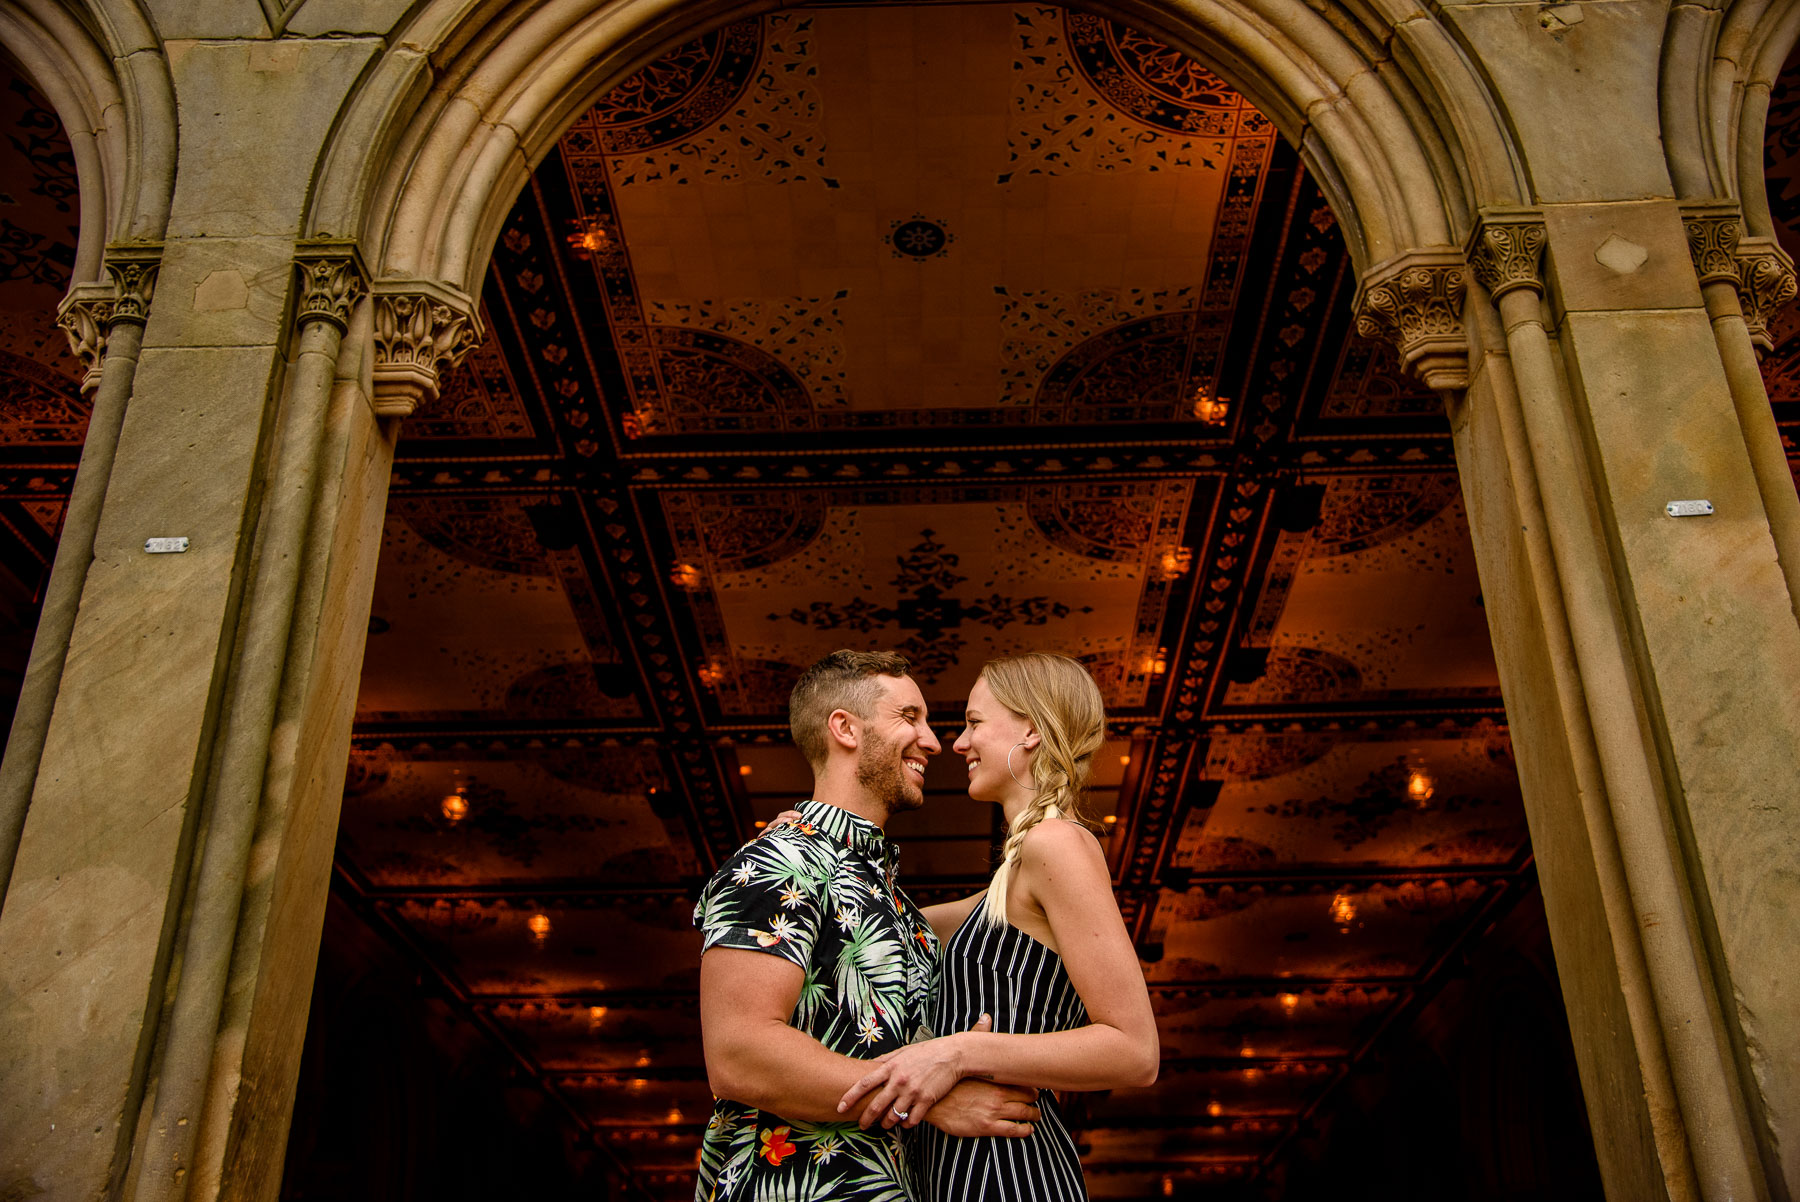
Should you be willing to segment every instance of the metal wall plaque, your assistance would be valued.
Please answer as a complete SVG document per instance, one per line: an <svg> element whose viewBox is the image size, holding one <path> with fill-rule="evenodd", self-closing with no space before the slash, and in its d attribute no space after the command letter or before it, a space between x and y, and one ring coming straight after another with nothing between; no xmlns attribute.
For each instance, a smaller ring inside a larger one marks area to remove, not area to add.
<svg viewBox="0 0 1800 1202"><path fill-rule="evenodd" d="M1708 500L1702 499L1669 501L1664 508L1670 517L1685 517L1710 515L1714 513L1714 505Z"/></svg>
<svg viewBox="0 0 1800 1202"><path fill-rule="evenodd" d="M179 553L187 551L189 547L189 538L185 536L153 537L147 539L145 543L145 552L153 554Z"/></svg>

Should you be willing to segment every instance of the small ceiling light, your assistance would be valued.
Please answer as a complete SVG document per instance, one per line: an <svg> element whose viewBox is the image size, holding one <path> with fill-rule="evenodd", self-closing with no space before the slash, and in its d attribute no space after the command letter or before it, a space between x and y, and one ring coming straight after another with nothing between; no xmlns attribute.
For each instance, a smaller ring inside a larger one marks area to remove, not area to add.
<svg viewBox="0 0 1800 1202"><path fill-rule="evenodd" d="M1129 766L1132 757L1128 754L1124 754L1119 757L1119 762L1122 767Z"/></svg>
<svg viewBox="0 0 1800 1202"><path fill-rule="evenodd" d="M577 218L572 223L573 229L566 239L577 258L585 260L607 248L610 238L602 222L597 218Z"/></svg>
<svg viewBox="0 0 1800 1202"><path fill-rule="evenodd" d="M1213 396L1208 385L1203 383L1196 387L1192 409L1193 415L1204 424L1221 427L1227 419L1230 403L1226 398Z"/></svg>
<svg viewBox="0 0 1800 1202"><path fill-rule="evenodd" d="M1187 573L1192 563L1192 549L1184 546L1178 546L1165 552L1159 562L1159 574L1165 582L1172 581Z"/></svg>
<svg viewBox="0 0 1800 1202"><path fill-rule="evenodd" d="M527 925L534 938L541 941L547 938L553 926L547 914L540 912L532 915L528 920Z"/></svg>
<svg viewBox="0 0 1800 1202"><path fill-rule="evenodd" d="M704 574L698 566L684 562L675 565L671 572L671 583L688 592L698 591L703 588L705 580Z"/></svg>
<svg viewBox="0 0 1800 1202"><path fill-rule="evenodd" d="M1406 787L1407 800L1416 807L1422 809L1429 803L1435 792L1435 781L1422 764L1415 764L1408 776Z"/></svg>
<svg viewBox="0 0 1800 1202"><path fill-rule="evenodd" d="M1295 1012L1300 1001L1299 995L1294 993L1283 993L1277 996L1279 1001L1285 1011L1290 1015Z"/></svg>
<svg viewBox="0 0 1800 1202"><path fill-rule="evenodd" d="M647 1051L641 1051L635 1062L635 1066L641 1068L649 1067L652 1062L652 1060Z"/></svg>
<svg viewBox="0 0 1800 1202"><path fill-rule="evenodd" d="M601 1005L589 1006L588 1015L589 1021L591 1025L598 1025L603 1021L608 1011L608 1007Z"/></svg>
<svg viewBox="0 0 1800 1202"><path fill-rule="evenodd" d="M1354 902L1348 893L1340 890L1334 895L1330 907L1330 916L1338 926L1341 933L1348 934L1350 929L1356 918L1357 912Z"/></svg>
<svg viewBox="0 0 1800 1202"><path fill-rule="evenodd" d="M1209 1102L1207 1109L1208 1116L1218 1117L1223 1114L1224 1109L1221 1103L1217 1099Z"/></svg>
<svg viewBox="0 0 1800 1202"><path fill-rule="evenodd" d="M766 820L755 820L753 824L755 828L759 830L764 829L768 826Z"/></svg>
<svg viewBox="0 0 1800 1202"><path fill-rule="evenodd" d="M753 767L749 764L740 764L738 767L738 774L742 777L747 777L753 774Z"/></svg>
<svg viewBox="0 0 1800 1202"><path fill-rule="evenodd" d="M1103 824L1110 826L1116 825L1119 817L1115 814L1107 814L1102 819Z"/></svg>
<svg viewBox="0 0 1800 1202"><path fill-rule="evenodd" d="M672 1106L665 1117L667 1122L672 1125L681 1123L684 1118L683 1112L676 1106Z"/></svg>
<svg viewBox="0 0 1800 1202"><path fill-rule="evenodd" d="M440 810L445 820L452 824L460 822L469 813L469 803L459 787L458 791L445 795L440 804Z"/></svg>
<svg viewBox="0 0 1800 1202"><path fill-rule="evenodd" d="M709 689L715 689L724 681L726 673L723 664L715 658L697 670L698 679L703 686Z"/></svg>
<svg viewBox="0 0 1800 1202"><path fill-rule="evenodd" d="M1165 1197L1173 1196L1175 1187L1174 1177L1165 1175L1162 1180L1162 1192Z"/></svg>
<svg viewBox="0 0 1800 1202"><path fill-rule="evenodd" d="M1240 1057L1250 1059L1255 1057L1256 1053L1254 1046L1247 1044L1240 1049Z"/></svg>

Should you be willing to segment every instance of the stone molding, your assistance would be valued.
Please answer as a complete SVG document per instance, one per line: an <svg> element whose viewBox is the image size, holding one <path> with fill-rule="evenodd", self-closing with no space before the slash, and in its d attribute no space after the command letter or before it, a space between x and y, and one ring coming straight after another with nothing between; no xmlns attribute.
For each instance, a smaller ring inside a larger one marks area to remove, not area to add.
<svg viewBox="0 0 1800 1202"><path fill-rule="evenodd" d="M1746 324L1759 355L1768 353L1774 348L1768 324L1775 312L1793 300L1800 289L1793 260L1772 237L1758 235L1740 239L1735 257L1737 268L1736 284Z"/></svg>
<svg viewBox="0 0 1800 1202"><path fill-rule="evenodd" d="M115 283L114 308L109 325L127 321L142 325L147 321L163 250L161 243L137 245L116 245L108 247L103 265Z"/></svg>
<svg viewBox="0 0 1800 1202"><path fill-rule="evenodd" d="M1468 261L1476 279L1496 303L1506 293L1518 288L1527 288L1542 297L1544 291L1542 265L1547 233L1541 214L1535 209L1491 209L1480 212L1467 244Z"/></svg>
<svg viewBox="0 0 1800 1202"><path fill-rule="evenodd" d="M89 397L98 388L110 327L114 317L116 288L110 283L91 282L75 285L59 306L56 322L68 338L71 352L85 369L79 391Z"/></svg>
<svg viewBox="0 0 1800 1202"><path fill-rule="evenodd" d="M1742 216L1738 206L1731 201L1682 205L1681 213L1689 251L1700 285L1723 282L1739 288L1740 280L1737 255L1743 228Z"/></svg>
<svg viewBox="0 0 1800 1202"><path fill-rule="evenodd" d="M69 340L71 352L85 368L80 387L82 394L90 397L99 385L109 333L115 323L123 321L142 325L146 322L162 254L160 243L109 247L103 265L110 279L74 284L59 306L56 321Z"/></svg>
<svg viewBox="0 0 1800 1202"><path fill-rule="evenodd" d="M1798 288L1793 260L1772 237L1759 235L1744 236L1745 225L1740 207L1735 201L1715 200L1682 204L1681 213L1692 260L1700 284L1725 283L1736 289L1745 322L1759 358L1774 348L1767 322L1777 310L1794 299Z"/></svg>
<svg viewBox="0 0 1800 1202"><path fill-rule="evenodd" d="M368 276L356 244L347 240L318 240L299 243L294 256L300 286L295 321L296 329L315 321L324 321L334 326L341 334L347 331L351 312L367 290Z"/></svg>
<svg viewBox="0 0 1800 1202"><path fill-rule="evenodd" d="M1362 278L1354 305L1358 335L1390 342L1396 347L1403 369L1437 391L1465 388L1468 380L1468 349L1461 315L1467 290L1468 267L1459 251L1447 247L1408 252L1370 270Z"/></svg>
<svg viewBox="0 0 1800 1202"><path fill-rule="evenodd" d="M438 396L444 376L481 342L484 335L474 301L456 289L428 280L381 280L374 285L374 408L379 415L405 417Z"/></svg>

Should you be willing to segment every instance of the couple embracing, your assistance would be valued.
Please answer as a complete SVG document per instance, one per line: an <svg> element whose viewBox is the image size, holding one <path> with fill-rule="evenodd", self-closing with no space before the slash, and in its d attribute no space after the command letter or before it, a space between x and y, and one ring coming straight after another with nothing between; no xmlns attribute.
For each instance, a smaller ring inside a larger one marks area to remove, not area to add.
<svg viewBox="0 0 1800 1202"><path fill-rule="evenodd" d="M923 806L925 762L940 751L921 691L898 654L837 651L804 672L789 700L793 737L815 773L813 796L732 857L706 885L694 917L704 936L699 1003L707 1072L717 1102L703 1140L696 1201L959 1202L964 1199L1085 1200L1078 1155L1052 1093L1149 1084L1157 1074L1159 1041L1140 967L1117 908L1100 844L1079 820L1082 789L1104 737L1103 701L1085 669L1067 657L1034 653L987 663L969 696L965 725L952 748L966 759L972 801L1001 805L1010 834L986 892L921 910L898 888L898 850L883 833L890 816Z"/></svg>

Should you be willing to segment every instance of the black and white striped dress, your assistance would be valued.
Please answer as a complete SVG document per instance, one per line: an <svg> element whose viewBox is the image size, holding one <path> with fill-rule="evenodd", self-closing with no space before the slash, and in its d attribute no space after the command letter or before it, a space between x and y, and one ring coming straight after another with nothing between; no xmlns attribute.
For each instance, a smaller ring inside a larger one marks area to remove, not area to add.
<svg viewBox="0 0 1800 1202"><path fill-rule="evenodd" d="M985 1013L992 1014L994 1032L1029 1034L1073 1029L1090 1020L1057 952L1011 925L996 926L982 919L979 904L945 946L935 1030L941 1033L967 1030ZM926 1202L1085 1202L1088 1197L1076 1147L1052 1093L1039 1091L1042 1118L1031 1136L1023 1138L952 1138L922 1123Z"/></svg>

